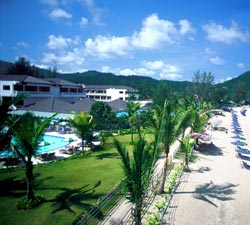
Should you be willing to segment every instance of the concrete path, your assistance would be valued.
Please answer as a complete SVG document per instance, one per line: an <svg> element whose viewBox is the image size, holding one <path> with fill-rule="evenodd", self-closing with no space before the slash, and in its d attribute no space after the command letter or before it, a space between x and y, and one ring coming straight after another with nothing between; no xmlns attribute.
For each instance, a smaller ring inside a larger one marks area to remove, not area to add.
<svg viewBox="0 0 250 225"><path fill-rule="evenodd" d="M236 157L235 150L235 146L230 143L235 140L231 137L236 135L231 132L231 113L225 113L226 117L218 117L222 122L221 127L225 127L229 129L228 133L221 131L213 131L213 140L214 146L209 150L197 153L198 158L194 163L190 164L191 173L184 173L167 210L164 216L163 224L176 225L245 225L250 224L250 170L243 168L241 159ZM239 122L241 126L249 148L250 148L250 117L247 118L238 113Z"/></svg>

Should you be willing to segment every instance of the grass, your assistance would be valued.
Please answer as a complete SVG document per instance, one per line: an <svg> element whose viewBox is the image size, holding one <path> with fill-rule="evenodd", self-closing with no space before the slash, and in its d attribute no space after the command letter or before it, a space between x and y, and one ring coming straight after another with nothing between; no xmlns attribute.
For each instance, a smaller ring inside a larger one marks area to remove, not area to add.
<svg viewBox="0 0 250 225"><path fill-rule="evenodd" d="M10 225L38 225L71 224L78 215L87 210L101 197L105 195L110 189L120 182L123 177L121 165L120 157L116 150L112 144L112 138L108 138L104 147L105 148L91 153L90 156L73 159L69 159L62 161L57 161L47 164L41 164L34 167L34 177L35 175L34 188L35 192L40 194L47 200L38 207L31 210L17 210L15 205L20 198L26 194L25 169L21 168L0 171L0 224ZM115 137L120 141L128 144L130 141L130 135L123 135Z"/></svg>

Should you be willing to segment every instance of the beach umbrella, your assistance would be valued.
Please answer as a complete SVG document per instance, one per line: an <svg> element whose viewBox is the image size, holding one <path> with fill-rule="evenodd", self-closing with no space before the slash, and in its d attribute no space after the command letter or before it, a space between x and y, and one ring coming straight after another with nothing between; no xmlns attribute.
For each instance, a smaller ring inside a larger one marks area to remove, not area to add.
<svg viewBox="0 0 250 225"><path fill-rule="evenodd" d="M75 140L71 137L69 137L68 141L71 142L73 142Z"/></svg>
<svg viewBox="0 0 250 225"><path fill-rule="evenodd" d="M39 146L46 146L50 145L50 142L46 141L41 141L43 142L40 142Z"/></svg>
<svg viewBox="0 0 250 225"><path fill-rule="evenodd" d="M199 138L201 134L199 133L192 133L191 135L190 133L190 138L197 139Z"/></svg>
<svg viewBox="0 0 250 225"><path fill-rule="evenodd" d="M64 121L63 121L58 124L61 126L66 126L68 124Z"/></svg>
<svg viewBox="0 0 250 225"><path fill-rule="evenodd" d="M248 144L246 142L238 141L234 141L236 142L231 142L231 144L233 144L237 146L245 146Z"/></svg>

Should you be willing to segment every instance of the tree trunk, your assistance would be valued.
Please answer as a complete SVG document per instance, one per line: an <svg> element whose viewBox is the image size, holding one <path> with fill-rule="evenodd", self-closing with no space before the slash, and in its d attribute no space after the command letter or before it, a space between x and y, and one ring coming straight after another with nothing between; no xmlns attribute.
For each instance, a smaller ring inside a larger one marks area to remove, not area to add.
<svg viewBox="0 0 250 225"><path fill-rule="evenodd" d="M34 199L33 186L33 164L31 160L32 159L28 159L26 166L26 173L27 189L27 198L28 200L32 200Z"/></svg>
<svg viewBox="0 0 250 225"><path fill-rule="evenodd" d="M134 213L134 219L135 225L142 225L141 218L142 220L141 215L141 210L137 208L135 208Z"/></svg>
<svg viewBox="0 0 250 225"><path fill-rule="evenodd" d="M164 193L164 189L166 180L166 176L168 163L168 154L169 150L165 152L165 160L163 169L163 173L161 181L158 189L158 193L160 194Z"/></svg>

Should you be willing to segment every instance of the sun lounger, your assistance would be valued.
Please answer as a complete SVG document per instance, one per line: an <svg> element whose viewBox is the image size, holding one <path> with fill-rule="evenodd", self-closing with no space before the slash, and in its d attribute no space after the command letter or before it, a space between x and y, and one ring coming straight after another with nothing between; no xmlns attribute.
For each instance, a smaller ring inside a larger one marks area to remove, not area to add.
<svg viewBox="0 0 250 225"><path fill-rule="evenodd" d="M237 153L250 155L250 151L245 149L239 149L235 150Z"/></svg>
<svg viewBox="0 0 250 225"><path fill-rule="evenodd" d="M250 170L250 164L246 163L248 162L242 161L242 165L247 169Z"/></svg>
<svg viewBox="0 0 250 225"><path fill-rule="evenodd" d="M245 160L250 161L250 156L244 155L242 153L238 153L238 155L241 159Z"/></svg>

